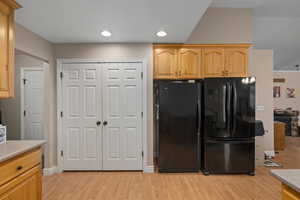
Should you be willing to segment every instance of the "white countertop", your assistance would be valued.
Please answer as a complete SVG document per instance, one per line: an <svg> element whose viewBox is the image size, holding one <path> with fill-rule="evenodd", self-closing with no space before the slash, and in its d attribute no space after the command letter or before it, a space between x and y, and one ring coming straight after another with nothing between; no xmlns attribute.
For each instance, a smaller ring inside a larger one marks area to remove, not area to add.
<svg viewBox="0 0 300 200"><path fill-rule="evenodd" d="M0 144L0 162L2 162L9 159L26 152L37 147L41 146L47 142L44 140L9 140L4 144Z"/></svg>
<svg viewBox="0 0 300 200"><path fill-rule="evenodd" d="M281 169L277 170L271 170L271 174L281 181L282 182L290 187L295 190L295 191L300 193L300 169Z"/></svg>

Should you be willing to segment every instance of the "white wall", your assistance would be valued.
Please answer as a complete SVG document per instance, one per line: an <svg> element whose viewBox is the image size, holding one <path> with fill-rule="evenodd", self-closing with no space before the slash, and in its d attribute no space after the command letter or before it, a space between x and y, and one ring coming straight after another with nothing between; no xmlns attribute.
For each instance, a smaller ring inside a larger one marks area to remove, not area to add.
<svg viewBox="0 0 300 200"><path fill-rule="evenodd" d="M274 122L273 115L273 50L263 50L253 49L252 54L252 63L250 69L250 75L251 75L256 77L256 106L262 106L265 108L262 110L256 110L256 119L263 121L265 130L267 131L264 137L264 151L274 151L274 135L273 120Z"/></svg>
<svg viewBox="0 0 300 200"><path fill-rule="evenodd" d="M54 44L55 56L56 59L76 58L81 59L94 59L106 61L131 60L142 60L146 59L148 69L147 74L147 86L148 90L147 97L148 102L147 109L148 114L147 117L148 121L147 125L148 135L148 158L147 156L148 165L153 165L153 102L153 66L152 59L153 61L152 50L152 44L56 44L55 46Z"/></svg>

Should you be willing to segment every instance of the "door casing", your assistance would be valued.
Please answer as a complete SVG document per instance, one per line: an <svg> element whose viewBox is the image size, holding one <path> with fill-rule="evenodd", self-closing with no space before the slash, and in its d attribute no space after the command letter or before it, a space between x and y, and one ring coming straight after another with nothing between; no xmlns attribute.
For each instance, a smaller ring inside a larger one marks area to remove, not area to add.
<svg viewBox="0 0 300 200"><path fill-rule="evenodd" d="M98 60L76 59L57 59L57 150L58 172L63 172L63 158L61 154L62 147L63 143L63 135L62 137L63 129L63 121L61 115L61 111L63 110L62 87L62 83L61 74L64 64L81 63L120 63L131 63L129 62L137 63L141 63L142 67L141 71L142 73L142 111L143 115L142 120L142 147L143 155L142 159L143 165L143 172L150 173L154 171L152 166L149 166L147 160L148 156L147 131L147 59L137 60L118 60L108 61Z"/></svg>

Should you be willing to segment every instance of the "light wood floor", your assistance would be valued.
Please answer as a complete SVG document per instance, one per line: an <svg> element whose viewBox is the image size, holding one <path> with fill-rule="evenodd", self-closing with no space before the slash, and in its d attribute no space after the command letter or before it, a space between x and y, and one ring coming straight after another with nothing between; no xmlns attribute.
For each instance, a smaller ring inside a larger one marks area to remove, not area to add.
<svg viewBox="0 0 300 200"><path fill-rule="evenodd" d="M245 175L216 175L204 176L201 174L161 174L157 173L151 174L144 174L140 172L70 172L44 177L43 200L47 200L139 200L179 200L183 199L190 200L280 200L280 182L278 181L269 174L269 168L260 167L256 171L256 176L252 177ZM279 153L276 159L284 164L284 168L300 168L300 138L287 138L287 146L286 151Z"/></svg>

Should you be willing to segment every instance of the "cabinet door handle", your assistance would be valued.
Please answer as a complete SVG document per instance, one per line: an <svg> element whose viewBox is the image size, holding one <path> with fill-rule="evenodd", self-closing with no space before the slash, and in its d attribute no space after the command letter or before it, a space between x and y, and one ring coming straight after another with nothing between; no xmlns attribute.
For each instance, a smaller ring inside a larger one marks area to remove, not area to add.
<svg viewBox="0 0 300 200"><path fill-rule="evenodd" d="M18 166L16 169L19 171L23 169L23 166Z"/></svg>
<svg viewBox="0 0 300 200"><path fill-rule="evenodd" d="M106 121L104 121L103 124L105 126L109 123Z"/></svg>

